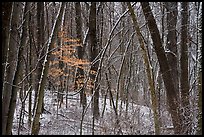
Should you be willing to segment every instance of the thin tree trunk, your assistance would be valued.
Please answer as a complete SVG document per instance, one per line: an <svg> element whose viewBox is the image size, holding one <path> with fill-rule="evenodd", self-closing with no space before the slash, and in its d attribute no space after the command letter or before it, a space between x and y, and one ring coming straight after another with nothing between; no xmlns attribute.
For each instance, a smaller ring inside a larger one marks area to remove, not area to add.
<svg viewBox="0 0 204 137"><path fill-rule="evenodd" d="M128 59L124 58L124 64L121 69L121 77L119 82L120 84L119 90L121 102L121 106L119 107L122 107L122 101L125 101L125 93L126 95L125 90L125 77L127 70L126 72L127 68L127 62L126 60ZM122 30L121 33L120 37L121 43L120 49L120 53L122 56L125 51L125 41L124 43L125 39L125 22L128 20L123 19L121 23ZM126 9L124 4L126 3L121 3L122 5L122 12L125 12L125 8Z"/></svg>
<svg viewBox="0 0 204 137"><path fill-rule="evenodd" d="M39 60L39 62L37 66L36 73L35 83L34 90L35 92L34 107L33 107L35 110L36 106L38 91L39 83L41 76L41 74L43 66L42 67L44 58L41 57L43 57L45 54L46 48L45 50L44 42L45 40L44 39L45 35L44 30L44 3L42 2L37 2L37 31L37 58L42 58L41 60ZM43 111L43 106L42 109Z"/></svg>
<svg viewBox="0 0 204 137"><path fill-rule="evenodd" d="M198 126L197 133L195 134L202 135L202 71L200 67L198 79L199 79L198 85L199 83L198 92L198 109L199 107L198 116Z"/></svg>
<svg viewBox="0 0 204 137"><path fill-rule="evenodd" d="M39 83L38 92L39 93L38 96L37 107L35 111L34 117L32 125L32 129L31 134L34 135L38 135L40 127L40 121L39 123L41 111L44 92L45 87L46 83L47 75L48 75L48 71L50 59L50 55L51 53L49 52L53 47L56 40L59 28L61 22L64 9L65 5L65 4L63 1L62 4L61 3L60 8L54 24L51 35L49 38L45 59L43 63L43 67L41 75L41 78Z"/></svg>
<svg viewBox="0 0 204 137"><path fill-rule="evenodd" d="M107 85L108 88L107 89L109 93L111 102L112 102L113 107L115 114L116 123L115 123L118 130L117 134L123 134L120 124L119 125L120 121L118 115L118 113L116 107L114 103L113 94L112 96L110 81L108 77L108 74L106 73L105 72Z"/></svg>
<svg viewBox="0 0 204 137"><path fill-rule="evenodd" d="M29 54L29 71L31 72L33 68L33 52L32 52L34 48L32 48L34 45L33 36L31 30L32 30L31 19L32 15L31 14L31 10L29 13L29 43L30 41L29 45L30 43L29 51L30 49ZM29 102L28 107L28 122L29 130L31 129L31 125L32 113L32 89L35 89L32 87L31 90L30 94L29 92L29 97L28 97L29 99L28 104ZM33 78L33 74L32 73L29 77L29 86L31 86L33 85L33 80L32 82Z"/></svg>
<svg viewBox="0 0 204 137"><path fill-rule="evenodd" d="M130 55L127 56L129 56L128 63L129 68L128 73L129 76L127 78L125 91L126 89L127 93L126 91L125 104L126 102L125 116L126 117L128 116L129 108L128 110L129 106L129 95L130 97L129 93L132 89L131 88L131 84L130 86L131 82L131 77L133 76L131 72L132 72L133 64L131 64L132 60L132 58L133 54L131 52ZM134 42L131 42L132 48L131 50L130 48L129 53L132 49L133 50L133 44L132 43Z"/></svg>
<svg viewBox="0 0 204 137"><path fill-rule="evenodd" d="M58 67L59 67L58 69L60 70L58 74L58 78L57 78L60 84L58 86L58 95L57 93L58 104L59 106L57 107L61 108L63 103L63 98L64 86L63 77L64 77L61 73L61 71L62 73L65 65L65 63L63 61L59 60ZM60 52L59 57L62 58L63 58L64 54L64 51L62 45L63 47L63 40L64 36L63 35L59 36L61 35L58 35L57 42L58 47L59 47L61 48L57 50ZM64 22L64 17L65 15L63 14L61 25L62 26L59 30L59 32L63 32ZM58 115L57 116L58 118Z"/></svg>
<svg viewBox="0 0 204 137"><path fill-rule="evenodd" d="M98 49L96 33L96 2L91 2L89 17L89 22L88 26L89 30L88 35L89 33L89 47L90 51L89 60L91 62L90 77L90 83L91 93L95 95L93 95L92 106L92 110L93 114L92 119L92 135L94 135L94 123L95 119L98 119L99 115L99 105L98 103L99 99L98 82L98 78L96 76L97 71L99 64L99 62L95 60L98 54Z"/></svg>
<svg viewBox="0 0 204 137"><path fill-rule="evenodd" d="M162 98L161 100L162 91L161 93L162 89L162 77L160 73L160 70L158 70L158 75L157 79L158 77L157 82L158 84L156 88L157 88L158 102L158 111L159 123L160 121L159 126L162 127L163 122L162 124L161 110L161 106ZM161 24L161 37L162 43L164 43L165 33L165 24L164 26L165 22L165 13L164 15L165 11L164 2L160 2L160 6L162 15L161 20L162 21Z"/></svg>
<svg viewBox="0 0 204 137"><path fill-rule="evenodd" d="M131 15L134 25L135 29L137 33L140 45L143 55L144 62L146 67L146 71L148 79L148 82L150 87L152 102L152 106L154 113L155 132L156 135L160 134L160 130L159 123L158 114L157 110L158 102L156 95L155 87L152 73L150 63L148 58L148 54L146 49L145 48L142 34L141 34L139 26L137 20L137 18L131 5L129 1L127 4L128 4L129 11Z"/></svg>
<svg viewBox="0 0 204 137"><path fill-rule="evenodd" d="M96 58L98 54L98 48L96 36L96 2L92 2L91 4L89 18L89 33L90 51L90 57L89 59L92 64L91 65L91 72L90 76L91 80L91 92L94 93L93 104L93 114L94 118L98 118L99 116L99 103L98 105L99 97L98 84L96 76L97 70L99 65L99 61L93 62ZM95 91L95 92L92 91L96 90Z"/></svg>
<svg viewBox="0 0 204 137"><path fill-rule="evenodd" d="M190 99L189 87L188 64L188 44L187 40L188 34L187 36L188 31L187 27L188 21L188 2L182 2L181 5L182 10L181 11L181 57L180 61L181 73L181 95L182 107L184 115L182 115L183 122L182 125L183 126L182 129L183 134L191 134L192 127L191 127L192 125L190 105L189 99Z"/></svg>
<svg viewBox="0 0 204 137"><path fill-rule="evenodd" d="M197 134L202 135L202 121L203 123L202 118L202 55L200 55L199 60L200 65L198 79L199 79L198 84L198 107L199 109L198 114L197 118L198 116L198 123ZM200 16L199 19L199 29L200 27L199 36L199 40L198 44L200 45L200 51L202 51L202 16Z"/></svg>
<svg viewBox="0 0 204 137"><path fill-rule="evenodd" d="M82 45L83 38L82 37L82 22L81 11L81 7L80 2L76 2L75 5L76 17L75 19L76 23L76 27L77 39L79 40L78 43L79 44L81 44L81 46L77 46L77 49L78 59L83 59L84 54L85 50L85 45L86 44ZM84 71L81 67L83 66L81 64L79 68L77 68L76 79L75 83L78 89L82 88L84 83ZM83 109L85 108L87 104L85 91L83 88L80 93L80 103L83 107Z"/></svg>

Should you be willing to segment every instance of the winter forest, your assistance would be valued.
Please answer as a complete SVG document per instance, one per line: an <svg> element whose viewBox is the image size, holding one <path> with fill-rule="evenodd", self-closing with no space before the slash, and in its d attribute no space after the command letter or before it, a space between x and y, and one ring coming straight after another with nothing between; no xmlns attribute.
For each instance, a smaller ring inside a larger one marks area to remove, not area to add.
<svg viewBox="0 0 204 137"><path fill-rule="evenodd" d="M2 2L2 102L2 135L9 135L169 135L178 134L187 135L202 135L202 129L202 31L202 2Z"/></svg>

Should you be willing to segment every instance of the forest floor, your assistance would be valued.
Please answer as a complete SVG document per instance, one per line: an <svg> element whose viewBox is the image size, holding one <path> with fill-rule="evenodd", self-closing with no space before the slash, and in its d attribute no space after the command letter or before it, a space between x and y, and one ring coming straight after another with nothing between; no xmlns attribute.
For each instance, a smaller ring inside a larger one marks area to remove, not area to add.
<svg viewBox="0 0 204 137"><path fill-rule="evenodd" d="M94 134L99 135L112 135L118 133L118 129L122 129L122 134L131 135L150 135L154 134L154 129L153 112L149 107L135 104L136 103L128 103L128 107L124 103L120 106L121 102L119 100L119 112L118 110L119 127L117 126L115 113L112 105L110 105L110 101L107 97L106 101L106 105L104 110L104 114L102 117L102 111L104 107L104 99L100 98L99 103L100 117L95 122L94 130ZM44 99L46 112L41 115L40 120L41 125L40 128L39 135L80 135L80 126L82 114L82 108L80 105L79 94L68 98L68 108L64 102L57 112L57 105L56 96L50 91L46 90ZM84 117L82 129L82 135L91 135L93 130L91 105L90 105L87 110ZM25 111L24 116L23 126L20 128L19 133L25 135L30 134L30 129L28 126L28 103L26 99ZM17 100L17 105L14 118L13 129L13 134L16 135L18 134L19 124L19 117L21 106L20 100ZM87 105L91 100L90 95L87 99ZM164 132L166 133L161 134L172 134L171 133Z"/></svg>

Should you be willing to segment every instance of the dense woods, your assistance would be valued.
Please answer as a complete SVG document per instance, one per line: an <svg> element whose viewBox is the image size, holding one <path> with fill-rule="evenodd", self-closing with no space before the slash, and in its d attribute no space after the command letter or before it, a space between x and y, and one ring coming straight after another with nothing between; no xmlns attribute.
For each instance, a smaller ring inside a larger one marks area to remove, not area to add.
<svg viewBox="0 0 204 137"><path fill-rule="evenodd" d="M202 24L202 2L2 2L2 126L2 135L26 134L30 135L47 134L75 134L79 135L86 134L144 134L163 135L167 134L202 135ZM55 126L59 132L49 132L49 125ZM51 117L48 123L43 122ZM67 131L62 131L65 126Z"/></svg>

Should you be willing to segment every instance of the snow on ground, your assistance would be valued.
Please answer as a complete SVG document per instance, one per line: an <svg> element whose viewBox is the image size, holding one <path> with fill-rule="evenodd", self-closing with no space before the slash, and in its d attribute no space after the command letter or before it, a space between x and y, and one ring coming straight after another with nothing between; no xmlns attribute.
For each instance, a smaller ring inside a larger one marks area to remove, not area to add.
<svg viewBox="0 0 204 137"><path fill-rule="evenodd" d="M39 135L80 135L80 125L81 121L82 109L79 104L79 94L72 97L69 97L68 102L68 107L67 109L65 103L58 110L58 116L57 113L57 107L56 96L51 91L45 90L45 108L47 111L41 115L40 121L41 125ZM126 114L126 108L125 103L121 107L121 102L119 101L118 112L119 118L119 124L122 130L123 134L138 134L136 135L143 134L141 135L148 134L154 134L154 129L153 114L152 110L148 107L131 103L128 104L128 110ZM117 134L116 118L113 106L110 105L110 101L107 97L106 101L106 105L104 115L103 117L101 116L104 105L104 98L100 98L99 101L100 118L97 120L95 120L95 127L94 134L102 135ZM83 123L83 128L82 135L88 135L92 134L92 116L91 105L90 105L85 115ZM17 107L14 118L13 129L13 134L18 134L17 130L18 128L20 110L21 106L19 100L17 100ZM28 119L28 115L29 114L25 113L24 121L24 125L19 134L30 134L29 128L27 123ZM87 105L91 100L91 96L87 96ZM26 104L25 109L28 113L28 103L26 99ZM34 100L34 94L32 98ZM64 101L65 102L65 98Z"/></svg>

